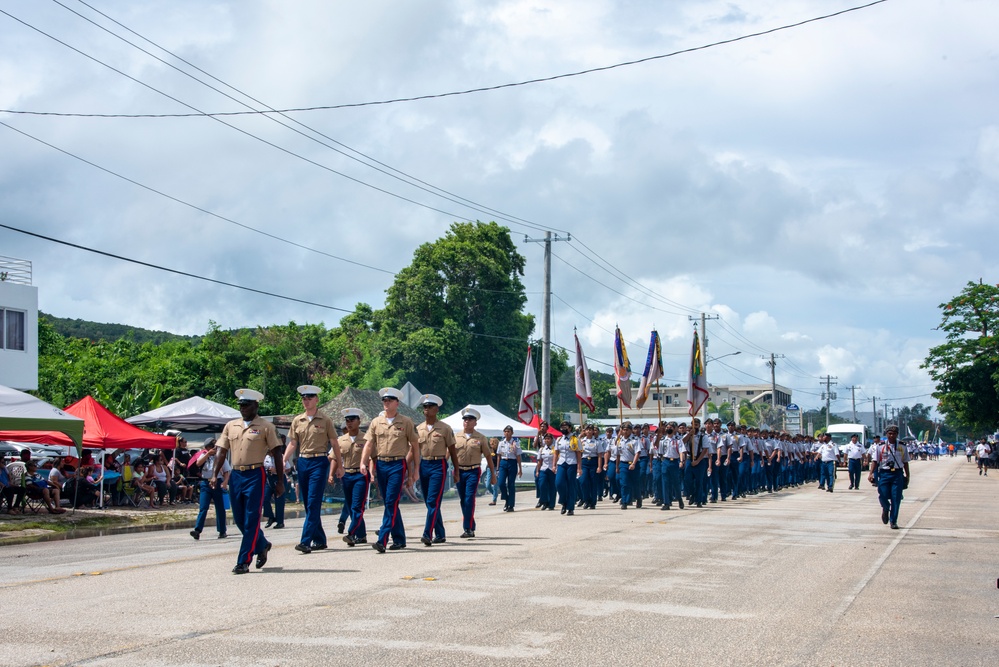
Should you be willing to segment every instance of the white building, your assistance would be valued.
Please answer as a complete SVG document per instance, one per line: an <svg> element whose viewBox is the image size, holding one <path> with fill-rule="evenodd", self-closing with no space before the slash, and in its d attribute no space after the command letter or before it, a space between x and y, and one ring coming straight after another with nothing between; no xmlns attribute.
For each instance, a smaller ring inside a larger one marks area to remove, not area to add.
<svg viewBox="0 0 999 667"><path fill-rule="evenodd" d="M640 409L623 407L621 411L624 419L634 422L655 423L661 411L663 421L689 422L686 385L678 386L661 386L657 393L654 388L647 403ZM773 389L770 384L734 385L709 385L710 396L709 400L719 406L724 403L734 404L763 402L769 404L773 402ZM785 407L791 403L791 389L776 384L776 405ZM633 400L638 394L638 386L633 386L632 394Z"/></svg>
<svg viewBox="0 0 999 667"><path fill-rule="evenodd" d="M23 391L38 389L38 303L37 288L32 285L32 269L30 261L0 256L0 384Z"/></svg>

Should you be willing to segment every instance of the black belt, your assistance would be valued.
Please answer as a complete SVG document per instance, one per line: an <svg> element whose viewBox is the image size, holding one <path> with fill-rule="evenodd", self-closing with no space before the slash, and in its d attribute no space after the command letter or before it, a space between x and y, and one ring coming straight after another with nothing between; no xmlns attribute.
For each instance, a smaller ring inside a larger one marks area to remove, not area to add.
<svg viewBox="0 0 999 667"><path fill-rule="evenodd" d="M582 458L585 460L594 460L598 458L597 456L583 456Z"/></svg>
<svg viewBox="0 0 999 667"><path fill-rule="evenodd" d="M380 456L375 459L378 461L391 462L405 459L407 457L403 456L385 457Z"/></svg>
<svg viewBox="0 0 999 667"><path fill-rule="evenodd" d="M262 467L264 465L261 463L254 464L241 466L232 466L233 470L240 471L247 471L257 469Z"/></svg>
<svg viewBox="0 0 999 667"><path fill-rule="evenodd" d="M674 462L679 460L679 458L665 457L665 460L671 461L675 461Z"/></svg>
<svg viewBox="0 0 999 667"><path fill-rule="evenodd" d="M422 460L429 461L441 461L445 459L447 457L443 456L440 456L436 457L423 457Z"/></svg>
<svg viewBox="0 0 999 667"><path fill-rule="evenodd" d="M459 470L462 471L470 471L478 469L480 469L480 466L474 465L470 466L459 466Z"/></svg>

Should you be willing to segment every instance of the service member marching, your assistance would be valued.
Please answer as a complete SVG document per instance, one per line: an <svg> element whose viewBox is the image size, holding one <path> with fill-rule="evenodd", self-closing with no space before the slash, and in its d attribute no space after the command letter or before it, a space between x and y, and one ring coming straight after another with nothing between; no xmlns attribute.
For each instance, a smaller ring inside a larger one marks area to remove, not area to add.
<svg viewBox="0 0 999 667"><path fill-rule="evenodd" d="M455 436L456 441L457 465L454 471L454 480L458 486L459 499L463 517L463 532L460 537L465 538L474 538L476 525L474 516L476 494L481 474L481 459L485 457L491 474L496 474L487 437L475 430L480 413L471 407L462 409L463 431Z"/></svg>
<svg viewBox="0 0 999 667"><path fill-rule="evenodd" d="M298 464L298 480L305 511L305 519L300 542L294 549L304 554L327 548L327 538L321 522L321 512L322 500L328 478L335 474L338 478L343 476L337 432L333 420L318 410L320 388L312 385L302 385L297 388L306 411L293 419L288 434L288 445L283 459L286 467L292 459L295 449L299 449Z"/></svg>
<svg viewBox="0 0 999 667"><path fill-rule="evenodd" d="M421 489L427 508L427 517L421 541L427 547L447 541L441 513L441 504L446 484L448 459L457 468L457 457L455 449L455 437L450 425L436 419L443 401L440 397L432 394L424 394L421 401L426 421L418 427L420 453L421 457L419 472Z"/></svg>
<svg viewBox="0 0 999 667"><path fill-rule="evenodd" d="M366 543L366 527L363 516L370 484L370 476L361 473L360 466L364 445L359 432L361 412L358 408L348 408L341 411L345 421L345 432L338 440L339 450L342 456L343 468L342 484L344 491L345 505L349 508L350 526L342 539L350 548L359 543ZM335 474L331 471L328 479L328 483L333 483Z"/></svg>
<svg viewBox="0 0 999 667"><path fill-rule="evenodd" d="M886 429L887 442L873 449L871 471L868 478L873 485L876 469L879 498L882 509L881 520L893 529L898 529L898 515L904 489L910 480L908 448L898 442L898 427L891 423Z"/></svg>
<svg viewBox="0 0 999 667"><path fill-rule="evenodd" d="M218 477L224 466L227 452L231 454L231 470L229 478L229 489L233 521L242 534L237 563L232 571L235 575L248 573L251 559L256 554L256 568L260 569L266 564L268 552L272 545L266 539L260 526L265 478L263 463L266 454L281 445L274 425L258 417L259 403L265 396L259 392L244 388L236 391L241 418L230 421L224 427L216 446L220 453L216 457L209 485L213 488L219 485ZM279 494L284 493L284 470L282 457L275 457L278 479L275 490Z"/></svg>
<svg viewBox="0 0 999 667"><path fill-rule="evenodd" d="M399 403L402 397L401 391L391 387L379 390L384 413L371 421L366 436L366 441L361 460L360 473L367 475L369 463L375 462L375 475L384 504L383 520L376 541L371 545L378 553L384 553L391 534L392 544L387 548L394 550L406 548L406 536L403 522L399 509L399 503L404 484L415 485L418 475L418 465L420 461L419 439L415 425L408 417L398 414Z"/></svg>
<svg viewBox="0 0 999 667"><path fill-rule="evenodd" d="M498 442L496 452L499 467L498 482L501 496L505 502L503 512L513 512L515 508L516 492L516 479L522 477L522 466L521 462L522 452L519 439L513 437L514 432L512 426L506 425L503 430L504 438Z"/></svg>

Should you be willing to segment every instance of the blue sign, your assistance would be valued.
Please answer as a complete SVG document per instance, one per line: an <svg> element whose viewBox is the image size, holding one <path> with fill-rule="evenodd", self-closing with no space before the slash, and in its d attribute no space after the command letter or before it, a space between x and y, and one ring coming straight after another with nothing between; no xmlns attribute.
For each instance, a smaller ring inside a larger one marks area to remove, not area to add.
<svg viewBox="0 0 999 667"><path fill-rule="evenodd" d="M788 404L790 405L786 406L786 411L800 411L800 407L795 404Z"/></svg>

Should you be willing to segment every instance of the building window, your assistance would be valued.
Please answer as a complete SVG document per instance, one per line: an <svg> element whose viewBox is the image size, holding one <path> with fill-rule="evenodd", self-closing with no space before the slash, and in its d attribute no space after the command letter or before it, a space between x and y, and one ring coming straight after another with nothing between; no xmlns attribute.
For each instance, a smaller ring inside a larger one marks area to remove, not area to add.
<svg viewBox="0 0 999 667"><path fill-rule="evenodd" d="M4 349L21 351L25 351L25 312L21 311L9 310L0 309L0 349Z"/></svg>

